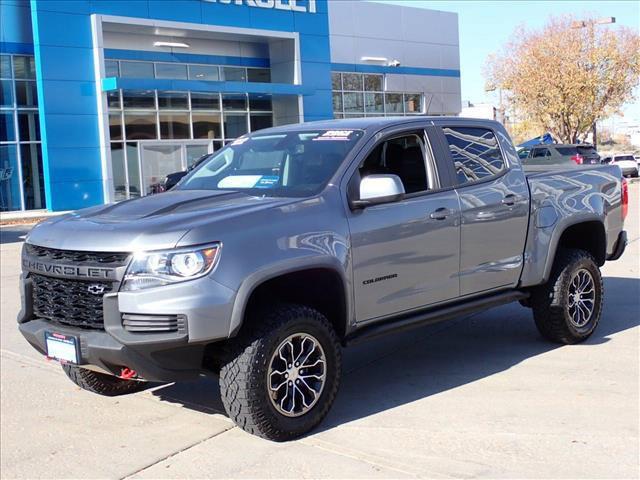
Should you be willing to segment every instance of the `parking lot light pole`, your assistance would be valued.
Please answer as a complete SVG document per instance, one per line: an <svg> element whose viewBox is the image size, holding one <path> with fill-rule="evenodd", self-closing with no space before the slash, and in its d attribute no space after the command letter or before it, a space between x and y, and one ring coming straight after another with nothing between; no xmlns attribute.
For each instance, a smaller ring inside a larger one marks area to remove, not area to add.
<svg viewBox="0 0 640 480"><path fill-rule="evenodd" d="M595 47L595 36L594 27L597 25L614 24L616 21L615 17L605 17L598 19L586 20L574 21L570 27L574 29L589 28L590 43L590 47L592 51ZM597 120L594 120L592 127L592 141L593 145L597 150Z"/></svg>

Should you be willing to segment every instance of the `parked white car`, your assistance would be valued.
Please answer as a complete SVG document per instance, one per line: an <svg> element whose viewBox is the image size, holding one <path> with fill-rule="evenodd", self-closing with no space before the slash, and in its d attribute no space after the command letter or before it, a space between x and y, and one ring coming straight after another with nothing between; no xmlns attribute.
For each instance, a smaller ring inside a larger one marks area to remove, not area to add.
<svg viewBox="0 0 640 480"><path fill-rule="evenodd" d="M638 172L639 168L638 164L636 160L632 154L618 154L613 156L611 163L617 165L621 169L623 176L638 177Z"/></svg>

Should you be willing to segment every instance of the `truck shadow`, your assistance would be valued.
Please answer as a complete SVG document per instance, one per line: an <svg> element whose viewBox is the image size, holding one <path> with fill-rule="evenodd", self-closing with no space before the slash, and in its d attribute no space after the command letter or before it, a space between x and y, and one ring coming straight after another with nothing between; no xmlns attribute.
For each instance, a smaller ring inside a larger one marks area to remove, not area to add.
<svg viewBox="0 0 640 480"><path fill-rule="evenodd" d="M359 345L344 351L344 371L341 388L330 414L315 432L329 429L485 378L513 367L523 361L562 347L545 341L537 331L529 309L513 304L497 308L468 317L422 328ZM609 341L612 335L640 325L640 279L608 277L605 281L606 301L600 325L592 337L578 348L584 348ZM219 413L225 415L216 378L207 378L199 381L173 384L155 389L152 393L163 401L181 404L185 407L206 413Z"/></svg>

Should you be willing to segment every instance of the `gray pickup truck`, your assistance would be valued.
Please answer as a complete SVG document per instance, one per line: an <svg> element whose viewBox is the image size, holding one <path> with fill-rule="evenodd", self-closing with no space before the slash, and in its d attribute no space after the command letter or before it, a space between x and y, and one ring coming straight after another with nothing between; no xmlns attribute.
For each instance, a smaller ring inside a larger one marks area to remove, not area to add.
<svg viewBox="0 0 640 480"><path fill-rule="evenodd" d="M20 332L40 353L59 360L70 379L84 389L104 395L127 394L144 388L147 382L177 381L211 373L219 375L222 400L230 418L248 432L279 441L298 437L318 425L333 404L341 378L341 347L389 333L467 314L514 301L531 308L539 332L550 341L569 344L586 340L596 328L602 312L603 290L600 266L621 256L627 243L623 225L628 203L626 186L616 166L578 166L525 172L505 128L497 122L444 117L354 119L291 125L260 131L235 140L183 178L173 190L158 195L91 208L44 221L30 232L22 253L22 310L18 319Z"/></svg>

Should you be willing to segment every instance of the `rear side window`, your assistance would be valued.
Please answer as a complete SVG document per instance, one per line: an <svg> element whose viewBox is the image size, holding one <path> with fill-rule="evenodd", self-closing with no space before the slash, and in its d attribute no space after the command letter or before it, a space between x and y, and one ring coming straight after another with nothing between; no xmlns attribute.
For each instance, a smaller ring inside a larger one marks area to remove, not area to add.
<svg viewBox="0 0 640 480"><path fill-rule="evenodd" d="M444 127L443 129L453 160L459 185L479 181L500 174L506 167L496 138L492 130L473 127Z"/></svg>
<svg viewBox="0 0 640 480"><path fill-rule="evenodd" d="M594 147L590 147L578 146L576 151L582 155L596 155L598 154Z"/></svg>
<svg viewBox="0 0 640 480"><path fill-rule="evenodd" d="M617 156L615 157L615 161L635 161L635 158L631 155L620 155L622 156Z"/></svg>
<svg viewBox="0 0 640 480"><path fill-rule="evenodd" d="M557 147L557 151L561 154L559 155L568 156L573 156L577 154L577 148L575 147Z"/></svg>

